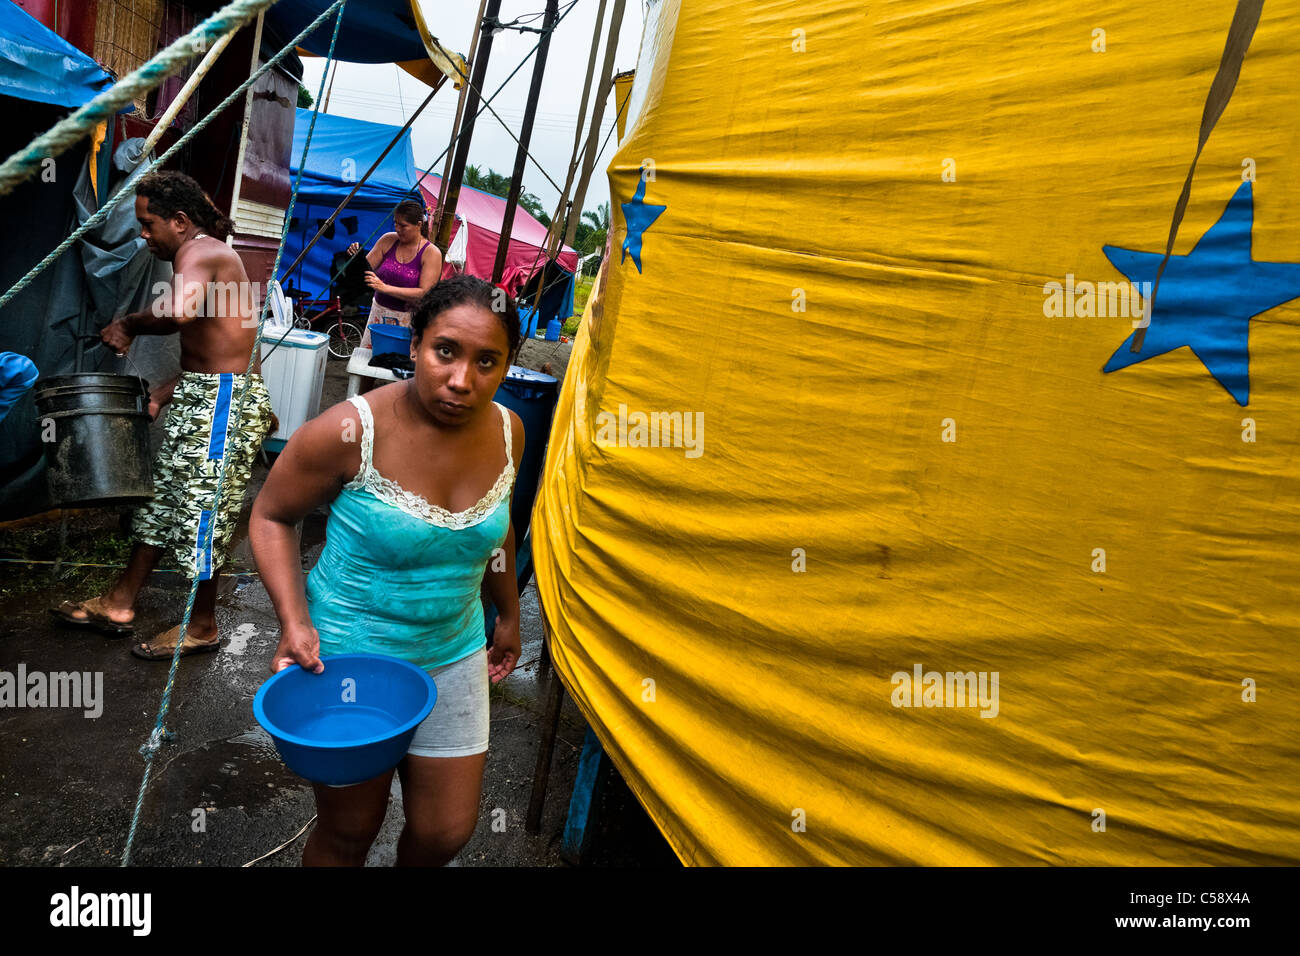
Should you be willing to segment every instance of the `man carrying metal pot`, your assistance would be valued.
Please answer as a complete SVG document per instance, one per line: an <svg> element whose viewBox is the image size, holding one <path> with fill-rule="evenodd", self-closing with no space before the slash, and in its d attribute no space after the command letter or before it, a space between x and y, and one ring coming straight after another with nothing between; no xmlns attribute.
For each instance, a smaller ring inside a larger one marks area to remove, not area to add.
<svg viewBox="0 0 1300 956"><path fill-rule="evenodd" d="M241 508L254 457L272 423L271 402L257 363L252 374L246 374L258 331L249 281L239 257L224 241L231 225L193 179L179 172L151 172L137 183L135 204L142 237L153 254L174 264L172 287L147 310L117 318L101 331L103 342L124 356L136 335L180 334L182 375L151 395L150 414L169 404L164 424L165 438L153 463L154 500L133 514L132 529L136 540L127 568L106 594L79 602L66 601L52 611L60 620L116 636L133 635L135 598L164 553L170 552L189 575L200 580L182 654L216 650L219 644L215 615L218 572ZM171 659L181 635L179 625L131 648L133 654L144 659ZM226 471L219 502L215 500L223 465Z"/></svg>

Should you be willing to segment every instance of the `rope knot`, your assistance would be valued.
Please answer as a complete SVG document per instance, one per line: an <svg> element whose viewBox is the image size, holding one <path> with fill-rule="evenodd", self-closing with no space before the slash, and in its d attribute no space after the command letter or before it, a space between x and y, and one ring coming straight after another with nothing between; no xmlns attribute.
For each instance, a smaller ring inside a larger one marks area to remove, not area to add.
<svg viewBox="0 0 1300 956"><path fill-rule="evenodd" d="M174 733L158 725L151 733L148 741L139 748L140 753L146 761L150 761L161 747L163 742L174 739Z"/></svg>

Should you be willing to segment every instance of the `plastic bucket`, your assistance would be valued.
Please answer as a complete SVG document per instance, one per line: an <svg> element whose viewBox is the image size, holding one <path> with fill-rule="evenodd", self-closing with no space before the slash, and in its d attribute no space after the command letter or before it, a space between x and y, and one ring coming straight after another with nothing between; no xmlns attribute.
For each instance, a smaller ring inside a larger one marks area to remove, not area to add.
<svg viewBox="0 0 1300 956"><path fill-rule="evenodd" d="M412 332L409 327L397 325L377 324L368 324L372 345L372 355L377 356L390 353L395 353L409 357Z"/></svg>
<svg viewBox="0 0 1300 956"><path fill-rule="evenodd" d="M416 729L432 710L438 694L433 679L423 670L407 661L381 655L349 654L321 658L326 668L316 675L294 665L279 672L261 685L252 704L256 720L271 736L286 767L309 781L333 785L349 785L369 780L395 767L406 753Z"/></svg>
<svg viewBox="0 0 1300 956"><path fill-rule="evenodd" d="M48 492L53 505L138 504L153 498L149 436L148 383L134 376L103 373L83 373L46 378L37 383L34 394L40 432L45 441Z"/></svg>

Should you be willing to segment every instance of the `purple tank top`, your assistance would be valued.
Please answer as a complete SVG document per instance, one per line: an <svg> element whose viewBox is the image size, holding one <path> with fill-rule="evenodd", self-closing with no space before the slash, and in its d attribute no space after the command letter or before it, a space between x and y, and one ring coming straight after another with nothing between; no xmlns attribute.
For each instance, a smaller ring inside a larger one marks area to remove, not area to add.
<svg viewBox="0 0 1300 956"><path fill-rule="evenodd" d="M427 240L409 263L401 263L396 256L396 251L399 244L396 238L375 271L380 280L386 284L402 288L418 288L423 254L430 244ZM377 292L374 296L374 301L383 307L394 310L408 312L414 308L414 302L396 298Z"/></svg>

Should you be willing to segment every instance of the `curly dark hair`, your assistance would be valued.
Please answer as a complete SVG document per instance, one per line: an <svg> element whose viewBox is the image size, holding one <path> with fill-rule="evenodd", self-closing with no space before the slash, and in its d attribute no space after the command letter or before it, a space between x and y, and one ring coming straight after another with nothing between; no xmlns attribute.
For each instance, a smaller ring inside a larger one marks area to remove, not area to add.
<svg viewBox="0 0 1300 956"><path fill-rule="evenodd" d="M176 171L155 171L147 174L138 181L135 188L136 195L147 198L149 211L154 215L169 219L178 212L183 212L202 230L212 237L225 241L231 230L231 224L194 179L187 175Z"/></svg>
<svg viewBox="0 0 1300 956"><path fill-rule="evenodd" d="M411 322L413 338L418 342L425 331L442 312L463 304L477 305L498 316L502 323L508 342L508 362L512 365L522 344L522 334L518 313L512 298L501 288L479 278L465 274L460 274L438 282L421 298L412 313Z"/></svg>

